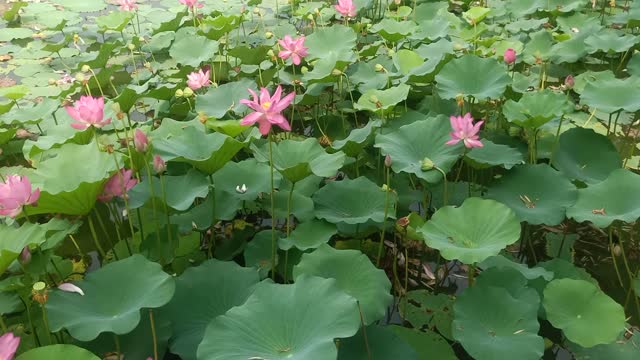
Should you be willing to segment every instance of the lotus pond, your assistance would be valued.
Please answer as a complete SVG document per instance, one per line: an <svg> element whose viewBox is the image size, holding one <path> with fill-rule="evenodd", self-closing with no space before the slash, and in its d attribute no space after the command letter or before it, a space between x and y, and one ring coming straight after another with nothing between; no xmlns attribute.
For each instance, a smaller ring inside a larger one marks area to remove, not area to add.
<svg viewBox="0 0 640 360"><path fill-rule="evenodd" d="M354 0L327 1L235 0L43 0L0 3L0 359L94 360L98 359L267 360L357 360L640 359L640 155L636 154L640 127L640 1L606 0Z"/></svg>

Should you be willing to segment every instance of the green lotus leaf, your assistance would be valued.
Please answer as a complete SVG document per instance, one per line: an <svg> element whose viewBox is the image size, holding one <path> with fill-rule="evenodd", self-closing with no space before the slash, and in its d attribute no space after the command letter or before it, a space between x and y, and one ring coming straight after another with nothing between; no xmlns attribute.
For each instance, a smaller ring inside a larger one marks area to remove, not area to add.
<svg viewBox="0 0 640 360"><path fill-rule="evenodd" d="M486 259L479 265L482 269L490 269L495 267L500 268L508 268L516 270L528 280L533 280L541 277L545 280L549 281L554 278L554 273L545 269L546 268L538 267L530 268L525 264L514 262L501 255L493 256Z"/></svg>
<svg viewBox="0 0 640 360"><path fill-rule="evenodd" d="M99 357L84 349L74 345L60 344L56 345L51 345L32 349L18 356L15 360L39 360L43 359L52 360L100 360Z"/></svg>
<svg viewBox="0 0 640 360"><path fill-rule="evenodd" d="M158 177L152 176L151 181L153 184L153 195L161 201L166 200L166 204L172 208L180 211L184 211L190 208L196 198L205 198L209 191L209 180L201 173L194 169L190 169L186 174L177 176L163 176L162 180L164 183L164 195L161 181ZM131 209L135 209L144 205L152 197L151 187L149 183L149 178L142 178L141 182L128 192L129 200L128 205Z"/></svg>
<svg viewBox="0 0 640 360"><path fill-rule="evenodd" d="M578 190L578 197L576 203L571 207L567 209L567 216L574 219L579 222L588 221L601 228L609 226L613 221L618 220L625 222L635 222L640 216L640 209L637 205L640 200L640 176L624 169L619 169L612 172L606 180L583 189Z"/></svg>
<svg viewBox="0 0 640 360"><path fill-rule="evenodd" d="M550 19L546 18L539 19L521 19L505 24L504 28L511 33L517 34L521 32L530 32L536 30L538 30ZM497 48L495 53L500 54L505 53L498 50Z"/></svg>
<svg viewBox="0 0 640 360"><path fill-rule="evenodd" d="M203 62L211 59L218 50L218 42L199 35L192 34L191 36L186 36L180 39L176 37L176 41L174 42L169 51L170 56L178 62L179 64L197 67Z"/></svg>
<svg viewBox="0 0 640 360"><path fill-rule="evenodd" d="M513 298L522 300L527 302L539 304L540 298L536 293L534 289L528 287L528 279L521 274L518 269L506 267L493 267L483 271L477 279L474 285L485 289L491 287L506 289Z"/></svg>
<svg viewBox="0 0 640 360"><path fill-rule="evenodd" d="M400 85L383 90L371 89L366 91L358 100L354 107L357 110L366 110L377 113L383 113L392 108L399 103L407 99L410 90L410 86L406 84L400 84Z"/></svg>
<svg viewBox="0 0 640 360"><path fill-rule="evenodd" d="M312 34L306 37L305 46L308 47L308 53L307 60L330 58L336 61L350 62L354 60L355 54L353 50L356 46L357 35L351 28L341 25L334 25L329 27L321 28L316 29Z"/></svg>
<svg viewBox="0 0 640 360"><path fill-rule="evenodd" d="M520 220L533 224L559 225L565 218L566 208L574 204L577 196L577 190L570 180L546 164L538 165L526 165L517 167L508 173L489 189L487 196L509 206L516 214Z"/></svg>
<svg viewBox="0 0 640 360"><path fill-rule="evenodd" d="M580 0L550 0L546 1L542 0L540 4L546 5L545 9L550 12L558 12L565 13L573 11L582 7L584 7L584 2Z"/></svg>
<svg viewBox="0 0 640 360"><path fill-rule="evenodd" d="M31 92L30 88L24 85L15 85L7 87L0 87L0 97L2 97L13 100L18 100L22 98ZM3 33L8 29L4 29ZM14 111L18 111L17 107Z"/></svg>
<svg viewBox="0 0 640 360"><path fill-rule="evenodd" d="M625 79L614 79L598 80L587 83L581 96L581 102L606 113L612 113L620 110L624 110L630 112L634 112L640 110L640 98L636 97L634 92L640 85L640 79L633 77Z"/></svg>
<svg viewBox="0 0 640 360"><path fill-rule="evenodd" d="M30 178L35 188L41 188L41 194L36 207L28 207L29 214L58 213L70 215L85 215L93 208L98 195L102 192L104 182L117 170L113 155L98 150L96 142L92 142L86 145L79 145L71 143L64 144L59 148L46 151L41 158L46 159L40 162Z"/></svg>
<svg viewBox="0 0 640 360"><path fill-rule="evenodd" d="M458 260L466 264L472 264L481 262L490 256L496 255L508 245L515 243L520 237L520 223L515 213L509 207L493 200L486 200L478 198L469 198L459 207L447 206L439 209L427 223L417 230L423 235L428 246L439 250L442 256L448 260Z"/></svg>
<svg viewBox="0 0 640 360"><path fill-rule="evenodd" d="M326 220L331 223L362 224L370 220L377 223L383 223L385 220L385 210L386 196L384 191L378 186L365 177L361 177L354 179L347 179L340 181L332 181L316 192L313 196L313 200L315 204L315 213L316 217ZM390 194L388 210L386 215L391 218L395 218L395 212L391 205L394 203L393 194Z"/></svg>
<svg viewBox="0 0 640 360"><path fill-rule="evenodd" d="M472 96L479 100L492 99L496 99L501 97L505 90L507 85L511 83L511 79L507 73L506 67L498 63L495 59L487 58L483 58L473 55L465 55L446 64L435 78L437 83L438 94L445 99L454 99L461 95L465 97Z"/></svg>
<svg viewBox="0 0 640 360"><path fill-rule="evenodd" d="M545 236L545 252L548 257L553 258L557 258L563 260L570 261L570 262L574 261L574 244L577 238L577 234L566 234L549 232Z"/></svg>
<svg viewBox="0 0 640 360"><path fill-rule="evenodd" d="M430 360L434 359L443 360L456 360L458 359L450 345L442 336L435 332L429 330L425 331L421 331L396 325L391 325L389 328L416 351L417 355L417 360Z"/></svg>
<svg viewBox="0 0 640 360"><path fill-rule="evenodd" d="M347 339L341 339L339 349L338 360L380 360L393 359L414 360L418 360L418 353L400 336L388 326L373 325L360 329L356 335Z"/></svg>
<svg viewBox="0 0 640 360"><path fill-rule="evenodd" d="M277 266L279 262L279 258L276 253L275 264L272 264L272 251L274 251L272 243L272 230L264 230L257 233L247 245L244 251L245 264L254 268L260 276L260 278L266 278L273 267ZM275 241L277 242L282 236L281 232L277 231L275 235Z"/></svg>
<svg viewBox="0 0 640 360"><path fill-rule="evenodd" d="M335 140L331 145L332 149L343 151L347 156L356 157L368 143L370 143L375 133L375 129L379 128L382 123L378 120L374 120L372 121L368 121L365 127L353 129L346 138L339 140Z"/></svg>
<svg viewBox="0 0 640 360"><path fill-rule="evenodd" d="M530 35L530 41L526 44L521 58L528 64L538 64L547 61L551 57L552 53L553 38L550 32L544 29Z"/></svg>
<svg viewBox="0 0 640 360"><path fill-rule="evenodd" d="M89 2L81 0L56 0L56 3L63 6L66 10L76 12L97 12L105 9L107 5L103 0L93 1Z"/></svg>
<svg viewBox="0 0 640 360"><path fill-rule="evenodd" d="M253 201L257 199L261 193L269 194L271 191L270 166L258 162L254 159L248 159L237 163L233 162L229 162L221 169L213 175L216 192L216 196L227 196L242 201ZM279 173L274 172L274 184L277 189L282 179ZM246 185L246 192L242 192L242 185ZM241 191L236 190L239 187Z"/></svg>
<svg viewBox="0 0 640 360"><path fill-rule="evenodd" d="M625 326L625 315L622 307L603 292L595 285L586 281L570 279L557 279L549 283L544 290L543 304L547 318L554 327L561 329L566 337L573 342L585 347L590 347L614 342Z"/></svg>
<svg viewBox="0 0 640 360"><path fill-rule="evenodd" d="M420 40L421 41L427 39L433 41L437 40L441 38L446 38L448 34L449 28L451 23L447 20L439 19L435 19L430 21L422 21L418 23L418 28L409 35L410 39Z"/></svg>
<svg viewBox="0 0 640 360"><path fill-rule="evenodd" d="M570 344L569 348L574 354L576 360L614 359L617 360L634 360L640 358L640 348L637 344L637 339L640 338L640 331L636 330L632 330L632 336L629 337L625 336L627 332L619 336L615 342L608 344L597 345L593 347L584 348L574 344Z"/></svg>
<svg viewBox="0 0 640 360"><path fill-rule="evenodd" d="M106 15L97 17L95 21L98 26L103 33L108 30L120 32L124 30L124 29L134 17L134 13L127 11L115 11Z"/></svg>
<svg viewBox="0 0 640 360"><path fill-rule="evenodd" d="M516 165L525 164L525 159L524 154L517 149L503 144L497 144L489 140L482 139L483 147L477 148L479 147L474 148L466 154L466 158L471 160L474 165L478 163L480 168L488 166L501 166L506 169L510 169Z"/></svg>
<svg viewBox="0 0 640 360"><path fill-rule="evenodd" d="M377 135L374 147L380 148L383 156L390 155L392 159L392 170L397 173L403 172L413 174L430 183L436 183L443 179L442 174L435 169L427 170L422 170L422 163L424 159L428 159L445 172L449 172L464 151L462 144L452 145L445 144L450 138L451 128L448 120L445 116L441 115L436 117L429 117L401 127L397 130L386 134Z"/></svg>
<svg viewBox="0 0 640 360"><path fill-rule="evenodd" d="M553 279L570 279L587 281L597 286L598 283L585 269L578 267L569 261L556 258L550 260L538 263L534 269L542 269L553 273ZM549 281L553 280L544 278Z"/></svg>
<svg viewBox="0 0 640 360"><path fill-rule="evenodd" d="M175 295L165 308L167 316L171 319L174 335L171 340L170 345L171 351L185 360L195 360L198 344L202 341L207 325L215 318L226 313L232 307L242 305L252 292L253 286L259 282L258 274L254 269L242 267L233 262L224 262L216 260L209 260L198 266L187 269L181 276L176 279L176 290Z"/></svg>
<svg viewBox="0 0 640 360"><path fill-rule="evenodd" d="M303 222L312 220L314 217L314 203L311 196L318 188L321 180L319 177L312 175L295 184L291 201L291 213L298 220ZM291 181L283 180L278 190L274 195L274 209L276 218L286 218L288 215L288 200L292 185ZM263 196L261 203L264 209L271 213L271 196Z"/></svg>
<svg viewBox="0 0 640 360"><path fill-rule="evenodd" d="M504 105L503 112L508 121L519 125L526 128L538 128L553 119L569 113L573 110L573 106L568 100L567 95L560 93L555 93L549 90L525 93L521 99L517 102L509 99Z"/></svg>
<svg viewBox="0 0 640 360"><path fill-rule="evenodd" d="M249 95L248 89L256 91L257 89L255 81L244 78L239 81L227 83L216 87L211 86L205 94L198 96L195 109L199 113L204 113L207 117L222 118L230 111L240 114L247 106L240 103L240 99L247 99Z"/></svg>
<svg viewBox="0 0 640 360"><path fill-rule="evenodd" d="M11 293L2 291L0 294L0 315L10 314L15 312L22 311L24 307L18 294L16 293Z"/></svg>
<svg viewBox="0 0 640 360"><path fill-rule="evenodd" d="M9 42L18 39L23 39L30 38L33 34L33 30L26 28L4 28L0 36L0 41L5 42Z"/></svg>
<svg viewBox="0 0 640 360"><path fill-rule="evenodd" d="M96 271L88 274L85 279L75 284L84 291L84 297L78 294L58 290L52 292L46 305L49 317L51 330L57 332L64 328L75 338L81 341L89 341L94 339L102 332L112 332L116 334L125 334L134 330L140 321L140 309L145 308L155 308L163 306L173 297L175 286L173 278L164 272L159 264L151 262L140 255L136 254L128 258L108 264Z"/></svg>
<svg viewBox="0 0 640 360"><path fill-rule="evenodd" d="M202 342L198 348L198 360L218 360L260 358L274 360L278 359L299 360L318 360L335 359L338 355L333 339L354 336L360 325L357 301L337 288L335 280L304 276L297 279L296 283L289 285L266 283L259 285L243 305L231 308L226 314L216 318L208 325Z"/></svg>
<svg viewBox="0 0 640 360"><path fill-rule="evenodd" d="M628 63L627 64L627 70L631 75L640 76L640 53L635 53L630 59Z"/></svg>
<svg viewBox="0 0 640 360"><path fill-rule="evenodd" d="M452 339L452 334L453 308L454 298L445 294L435 294L427 290L412 290L407 293L407 299L406 308L401 306L400 308L403 318L412 324L415 329L427 328L438 332L448 339Z"/></svg>
<svg viewBox="0 0 640 360"><path fill-rule="evenodd" d="M592 34L584 40L584 42L590 54L594 53L598 51L618 53L619 52L623 52L634 46L638 41L637 37L633 35L625 33L619 30L609 29L604 30Z"/></svg>
<svg viewBox="0 0 640 360"><path fill-rule="evenodd" d="M308 138L302 141L285 140L273 145L273 163L275 168L288 180L295 183L313 174L322 177L329 177L334 176L339 169L343 166L345 158L345 154L341 152L330 154L326 153L324 149L315 138ZM255 157L259 162L269 162L269 145L266 141L261 144L254 142L251 147Z"/></svg>
<svg viewBox="0 0 640 360"><path fill-rule="evenodd" d="M10 111L0 116L0 121L5 124L18 124L37 123L48 117L57 110L60 106L59 102L48 98L46 98L40 103L31 107L25 107L23 106L19 108L15 107ZM13 95L20 95L16 91ZM72 128L71 128L75 132L79 132Z"/></svg>
<svg viewBox="0 0 640 360"><path fill-rule="evenodd" d="M466 289L457 299L454 305L455 318L453 324L453 336L475 360L489 360L498 359L508 356L524 360L537 360L541 358L544 352L544 339L538 335L539 325L537 316L540 300L535 290L524 288L518 297L514 297L508 290L501 287L487 286L475 286Z"/></svg>
<svg viewBox="0 0 640 360"><path fill-rule="evenodd" d="M280 249L288 250L294 247L301 250L315 249L328 242L338 231L335 225L319 220L314 219L300 224L291 232L289 237L280 239L279 244Z"/></svg>
<svg viewBox="0 0 640 360"><path fill-rule="evenodd" d="M206 134L192 126L188 126L182 130L179 134L160 138L153 137L154 150L166 161L171 160L189 163L207 174L212 174L221 169L238 151L244 147L243 143L228 136L218 133Z"/></svg>
<svg viewBox="0 0 640 360"><path fill-rule="evenodd" d="M585 43L585 39L590 35L590 32L584 31L584 27L578 34L574 34L570 39L556 43L551 48L551 61L555 63L574 63L579 61L585 57L588 53Z"/></svg>
<svg viewBox="0 0 640 360"><path fill-rule="evenodd" d="M294 267L293 274L295 279L303 275L316 276L329 279L335 279L337 287L355 298L359 303L364 323L368 325L384 317L388 307L394 299L391 295L391 284L384 271L376 268L365 254L357 250L338 250L328 245L324 244L311 253L304 254L298 265Z"/></svg>
<svg viewBox="0 0 640 360"><path fill-rule="evenodd" d="M591 129L577 128L573 128L563 133L560 137L558 146L553 158L552 164L571 179L579 180L589 184L596 184L606 179L615 170L621 168L622 162L621 158L617 150L610 140L605 136L597 133Z"/></svg>
<svg viewBox="0 0 640 360"><path fill-rule="evenodd" d="M370 28L370 32L378 34L387 41L392 42L396 42L404 38L415 31L416 31L417 25L412 21L398 21L388 18L384 18L379 22L374 25Z"/></svg>

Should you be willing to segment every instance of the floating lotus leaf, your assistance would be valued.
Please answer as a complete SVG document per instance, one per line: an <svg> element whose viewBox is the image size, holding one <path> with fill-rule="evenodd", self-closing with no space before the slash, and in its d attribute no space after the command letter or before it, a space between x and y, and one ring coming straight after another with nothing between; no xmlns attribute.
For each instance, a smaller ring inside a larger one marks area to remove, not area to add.
<svg viewBox="0 0 640 360"><path fill-rule="evenodd" d="M526 45L522 54L522 59L529 64L538 64L543 61L548 61L552 54L551 48L554 42L551 34L552 33L544 29L530 35L530 40Z"/></svg>
<svg viewBox="0 0 640 360"><path fill-rule="evenodd" d="M384 191L374 183L364 177L360 177L353 180L347 179L340 181L332 181L316 192L313 196L313 200L315 204L315 213L316 217L326 220L331 223L362 224L370 220L377 223L381 223L385 221L385 208L386 196ZM390 194L389 199L389 205L387 213L387 217L394 218L396 213L392 207L394 194Z"/></svg>
<svg viewBox="0 0 640 360"><path fill-rule="evenodd" d="M111 263L87 275L84 280L75 284L84 291L84 296L74 293L57 290L52 292L46 305L49 316L51 330L57 332L64 328L75 338L82 341L89 341L94 339L102 332L112 332L116 334L126 334L135 329L140 320L140 309L145 308L155 308L163 306L173 297L175 286L173 278L164 272L159 264L152 262L137 254L125 259Z"/></svg>
<svg viewBox="0 0 640 360"><path fill-rule="evenodd" d="M397 21L389 18L385 18L370 28L370 31L378 34L387 41L392 42L396 42L404 38L415 31L416 31L417 25L412 21Z"/></svg>
<svg viewBox="0 0 640 360"><path fill-rule="evenodd" d="M621 158L617 150L610 140L605 136L597 133L591 129L577 128L573 128L563 133L560 137L558 146L553 156L553 165L571 179L579 180L591 185L596 184L604 180L615 170L621 168L622 162Z"/></svg>
<svg viewBox="0 0 640 360"><path fill-rule="evenodd" d="M204 113L207 117L223 118L230 110L238 114L248 107L240 103L240 99L248 99L249 96L248 89L257 91L256 82L245 78L239 81L223 84L218 87L210 86L208 90L205 94L198 96L195 109L199 113Z"/></svg>
<svg viewBox="0 0 640 360"><path fill-rule="evenodd" d="M88 351L75 345L59 344L57 345L51 345L32 349L18 356L15 360L40 360L44 359L51 360L100 360L100 358Z"/></svg>
<svg viewBox="0 0 640 360"><path fill-rule="evenodd" d="M488 197L504 203L514 211L521 221L525 221L532 224L558 225L565 219L566 208L574 204L577 196L577 190L570 180L546 164L538 165L526 165L517 167L508 173L489 189Z"/></svg>
<svg viewBox="0 0 640 360"><path fill-rule="evenodd" d="M425 331L421 331L396 325L391 325L389 328L416 351L417 355L417 360L430 360L434 359L443 360L456 360L458 359L448 342L441 336L437 333L429 330Z"/></svg>
<svg viewBox="0 0 640 360"><path fill-rule="evenodd" d="M259 282L258 274L254 269L242 267L233 262L224 262L216 260L209 260L198 266L187 269L181 276L176 279L176 289L175 296L165 308L167 316L171 318L174 335L171 340L170 345L171 351L185 360L195 360L198 344L202 341L207 325L215 318L226 313L232 307L242 305L252 292L253 286Z"/></svg>
<svg viewBox="0 0 640 360"><path fill-rule="evenodd" d="M355 54L353 50L356 46L357 35L351 28L341 25L335 25L318 29L310 35L306 37L305 46L308 47L308 60L330 58L336 61L341 61L350 62L355 58Z"/></svg>
<svg viewBox="0 0 640 360"><path fill-rule="evenodd" d="M640 346L639 348L636 341L640 338L640 331L633 329L632 332L632 336L628 336L629 333L625 330L618 338L615 342L608 344L604 344L586 348L570 343L569 348L574 354L576 360L614 359L617 360L634 360L640 358Z"/></svg>
<svg viewBox="0 0 640 360"><path fill-rule="evenodd" d="M466 154L466 158L470 159L475 164L480 164L480 167L493 166L501 166L507 169L511 169L513 166L525 163L525 159L524 154L517 149L506 145L493 143L491 140L482 139L483 147L478 148L474 148Z"/></svg>
<svg viewBox="0 0 640 360"><path fill-rule="evenodd" d="M322 245L311 253L304 254L300 262L293 270L294 279L303 275L316 276L329 279L335 279L337 287L357 299L361 309L364 323L368 325L384 317L388 307L394 299L391 295L391 284L384 271L376 268L365 254L357 250L338 250L326 245Z"/></svg>
<svg viewBox="0 0 640 360"><path fill-rule="evenodd" d="M459 207L447 206L439 209L425 225L418 229L425 239L427 245L440 251L441 256L448 260L458 260L466 264L472 264L480 262L492 255L496 255L508 245L515 243L520 237L520 224L515 214L509 207L493 200L486 200L478 198L469 198Z"/></svg>
<svg viewBox="0 0 640 360"><path fill-rule="evenodd" d="M344 163L345 157L344 153L340 152L332 154L328 154L315 138L308 138L302 141L285 140L273 145L273 163L275 168L288 180L295 183L313 174L322 177L329 177L334 176ZM261 162L269 162L269 143L263 142L262 144L252 143L251 148L256 159Z"/></svg>
<svg viewBox="0 0 640 360"><path fill-rule="evenodd" d="M525 360L537 360L541 358L544 352L544 339L538 335L539 325L537 317L540 300L535 290L523 288L518 297L514 297L508 290L501 287L487 286L475 286L466 289L457 299L454 306L453 336L475 360L491 360L509 357Z"/></svg>
<svg viewBox="0 0 640 360"><path fill-rule="evenodd" d="M517 102L509 100L504 104L503 112L508 121L519 125L526 128L538 128L553 119L569 113L573 110L573 106L569 101L566 95L561 93L556 93L549 90L544 90L539 92L533 92L525 93L521 99Z"/></svg>
<svg viewBox="0 0 640 360"><path fill-rule="evenodd" d="M280 239L279 244L280 249L287 250L291 249L293 247L302 250L314 249L328 242L338 231L335 225L319 220L314 219L300 224L291 232L289 237Z"/></svg>
<svg viewBox="0 0 640 360"><path fill-rule="evenodd" d="M414 360L418 360L418 353L400 336L393 331L390 326L383 326L373 325L359 330L355 336L340 341L338 360L380 360L393 359Z"/></svg>
<svg viewBox="0 0 640 360"><path fill-rule="evenodd" d="M271 193L270 167L253 159L248 159L237 163L233 162L229 162L221 169L213 175L214 183L216 190L216 197L223 195L225 199L230 197L242 201L253 201L257 199L260 193ZM274 186L278 188L282 178L278 172L274 172ZM246 191L242 192L243 186L246 186Z"/></svg>
<svg viewBox="0 0 640 360"><path fill-rule="evenodd" d="M244 255L246 266L251 266L260 276L260 278L266 278L268 275L270 270L279 263L279 259L277 253L275 259L275 264L272 264L272 230L264 230L257 233L247 245L244 251ZM282 236L281 231L276 231L275 238L276 243Z"/></svg>
<svg viewBox="0 0 640 360"><path fill-rule="evenodd" d="M573 342L585 347L590 347L614 342L625 326L625 318L624 309L592 283L583 280L563 279L557 279L549 283L544 290L544 298L543 303L547 318L554 327L561 329L566 337Z"/></svg>
<svg viewBox="0 0 640 360"><path fill-rule="evenodd" d="M525 264L523 264L512 261L501 255L497 255L488 258L482 262L479 266L484 269L490 269L495 267L500 268L508 268L516 270L528 280L533 280L541 277L548 281L552 280L554 276L553 272L545 270L544 268L538 267L530 268Z"/></svg>
<svg viewBox="0 0 640 360"><path fill-rule="evenodd" d="M600 228L604 228L610 225L613 221L618 220L625 222L635 222L640 216L640 207L638 206L640 199L640 176L624 169L619 169L612 172L606 180L597 184L589 186L588 188L578 190L578 197L576 203L571 207L567 209L567 216L580 222L585 221L589 221Z"/></svg>
<svg viewBox="0 0 640 360"><path fill-rule="evenodd" d="M581 102L600 111L607 113L612 113L620 110L624 110L628 112L634 112L640 110L640 98L636 96L635 91L640 85L640 80L634 76L626 79L615 79L598 80L587 83L581 95Z"/></svg>
<svg viewBox="0 0 640 360"><path fill-rule="evenodd" d="M224 166L238 151L244 147L244 144L228 136L218 133L206 134L192 126L188 126L175 135L154 139L154 150L166 161L171 160L189 163L207 174L213 174Z"/></svg>
<svg viewBox="0 0 640 360"><path fill-rule="evenodd" d="M332 149L343 151L347 156L356 157L362 150L372 139L376 129L380 126L381 122L379 121L369 121L364 127L353 129L346 138L334 141L331 145Z"/></svg>
<svg viewBox="0 0 640 360"><path fill-rule="evenodd" d="M473 55L465 55L461 57L453 60L444 66L438 75L436 75L437 89L441 97L445 99L454 99L461 95L465 97L472 96L479 100L483 100L488 98L495 99L501 97L505 90L507 85L511 83L511 79L507 73L506 67L498 63L495 59L487 58L483 58Z"/></svg>
<svg viewBox="0 0 640 360"><path fill-rule="evenodd" d="M10 314L25 309L18 294L16 293L4 292L0 292L0 315Z"/></svg>
<svg viewBox="0 0 640 360"><path fill-rule="evenodd" d="M109 30L119 32L123 31L124 29L134 17L134 13L127 11L114 11L106 15L97 17L96 19L96 23L100 29L100 31L104 32Z"/></svg>
<svg viewBox="0 0 640 360"><path fill-rule="evenodd" d="M380 148L383 156L390 155L392 159L392 170L397 173L403 172L413 174L427 182L434 183L441 181L443 177L441 173L435 169L423 170L422 164L423 160L428 159L445 172L449 172L458 159L463 153L463 144L447 145L446 143L450 138L451 127L448 119L441 115L436 117L429 117L401 127L393 132L376 136L375 147Z"/></svg>
<svg viewBox="0 0 640 360"><path fill-rule="evenodd" d="M189 36L185 36L180 39L176 36L176 40L171 47L169 52L170 56L180 64L197 67L203 62L211 58L218 50L218 42L199 35L193 34Z"/></svg>
<svg viewBox="0 0 640 360"><path fill-rule="evenodd" d="M610 29L602 30L590 35L584 42L590 54L598 51L618 53L619 52L623 52L634 46L638 41L637 37L631 34L627 34L619 30Z"/></svg>
<svg viewBox="0 0 640 360"><path fill-rule="evenodd" d="M244 304L230 309L226 314L216 318L208 325L202 342L197 349L198 360L220 360L260 358L274 360L278 359L299 360L320 360L335 359L338 353L333 339L351 337L356 333L360 325L360 319L356 300L339 289L335 280L302 276L293 285L285 285L268 283L259 285Z"/></svg>
<svg viewBox="0 0 640 360"><path fill-rule="evenodd" d="M419 329L426 328L432 330L436 330L446 338L452 339L452 334L453 308L454 298L445 294L435 294L427 290L412 290L407 293L407 299L406 308L402 306L400 308L403 318L412 324L414 328Z"/></svg>
<svg viewBox="0 0 640 360"><path fill-rule="evenodd" d="M179 211L184 211L190 208L196 198L205 198L209 191L209 181L205 175L194 169L190 169L186 174L177 176L164 176L162 180L164 184L167 205ZM128 192L129 200L128 206L134 209L143 206L151 197L149 178L143 178L141 182ZM161 182L158 177L150 177L153 184L153 194L161 201L165 199Z"/></svg>
<svg viewBox="0 0 640 360"><path fill-rule="evenodd" d="M358 100L354 107L356 110L367 110L378 113L382 113L393 108L397 104L407 99L410 90L410 86L405 84L400 84L400 85L383 90L371 89L366 91Z"/></svg>

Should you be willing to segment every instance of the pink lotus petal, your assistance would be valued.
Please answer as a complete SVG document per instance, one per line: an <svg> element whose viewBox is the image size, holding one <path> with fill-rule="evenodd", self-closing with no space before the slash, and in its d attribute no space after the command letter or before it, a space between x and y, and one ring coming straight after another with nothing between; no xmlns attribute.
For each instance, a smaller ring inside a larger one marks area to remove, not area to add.
<svg viewBox="0 0 640 360"><path fill-rule="evenodd" d="M58 289L68 292L74 292L84 296L84 291L75 285L70 283L63 283L58 286Z"/></svg>

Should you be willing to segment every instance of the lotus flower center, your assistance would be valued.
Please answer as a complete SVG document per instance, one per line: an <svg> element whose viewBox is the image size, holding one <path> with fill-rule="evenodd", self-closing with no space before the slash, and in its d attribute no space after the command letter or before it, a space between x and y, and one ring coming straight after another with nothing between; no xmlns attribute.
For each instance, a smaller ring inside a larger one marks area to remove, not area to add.
<svg viewBox="0 0 640 360"><path fill-rule="evenodd" d="M266 102L265 102L261 105L264 110L268 110L270 108L271 104L272 103L268 101Z"/></svg>

